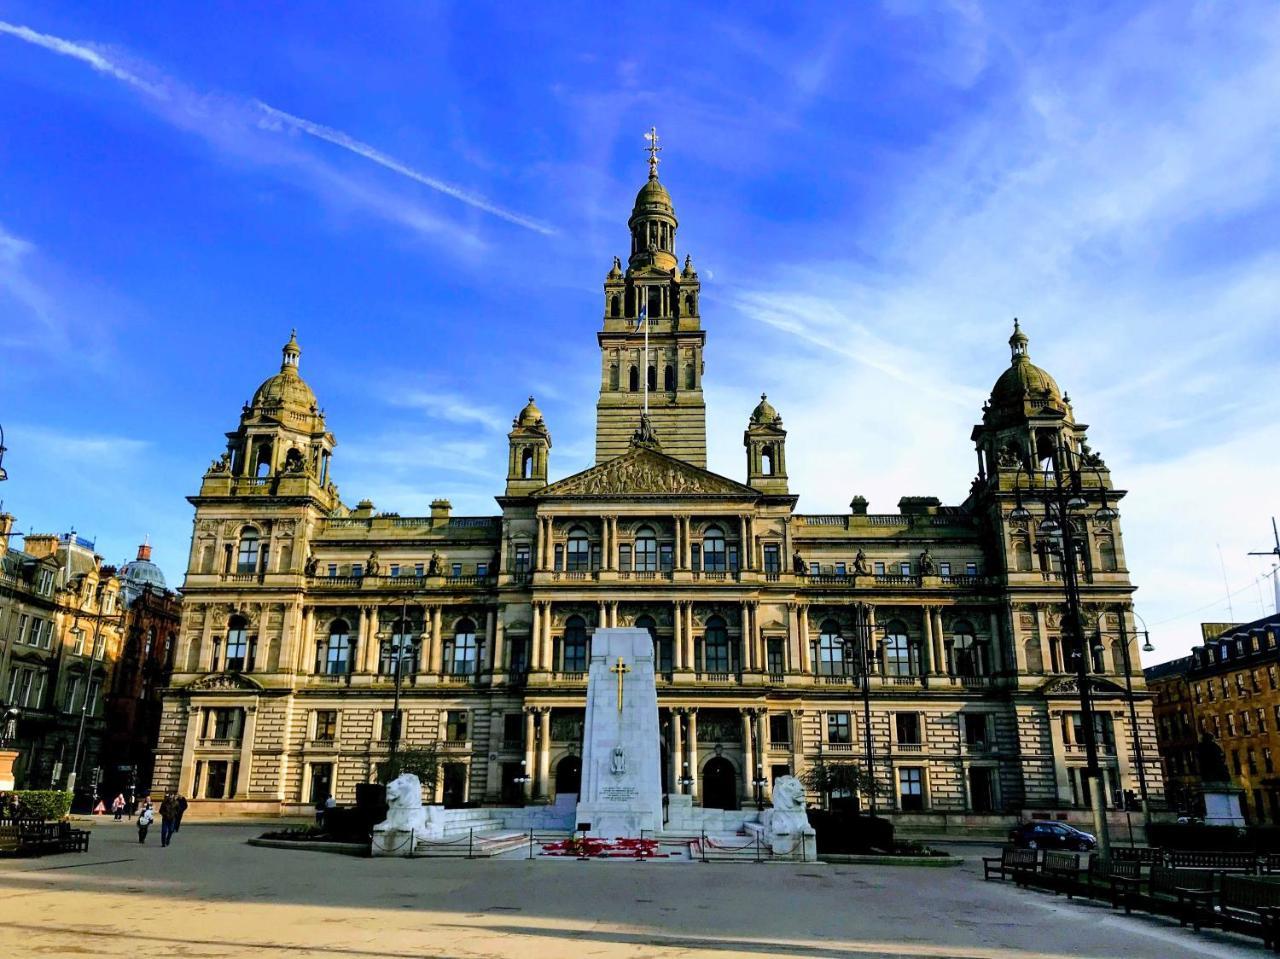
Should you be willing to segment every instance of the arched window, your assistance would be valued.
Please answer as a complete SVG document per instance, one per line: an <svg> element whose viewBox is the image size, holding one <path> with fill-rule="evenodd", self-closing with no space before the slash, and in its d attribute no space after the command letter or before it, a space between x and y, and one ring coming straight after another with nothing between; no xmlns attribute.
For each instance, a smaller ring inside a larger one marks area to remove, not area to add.
<svg viewBox="0 0 1280 959"><path fill-rule="evenodd" d="M634 549L634 567L636 571L645 572L652 572L657 570L658 556L657 540L653 529L646 526L639 529L636 534Z"/></svg>
<svg viewBox="0 0 1280 959"><path fill-rule="evenodd" d="M648 289L648 316L651 318L662 316L662 293L661 288L654 286Z"/></svg>
<svg viewBox="0 0 1280 959"><path fill-rule="evenodd" d="M524 448L521 454L521 466L520 473L522 478L529 479L533 477L534 454L532 449Z"/></svg>
<svg viewBox="0 0 1280 959"><path fill-rule="evenodd" d="M245 527L241 533L238 548L236 569L238 573L253 573L257 572L260 550L259 532L254 527Z"/></svg>
<svg viewBox="0 0 1280 959"><path fill-rule="evenodd" d="M648 387L650 391L657 391L657 369L656 365L650 364L648 367Z"/></svg>
<svg viewBox="0 0 1280 959"><path fill-rule="evenodd" d="M640 388L639 372L637 366L631 365L629 372L629 390L632 392L638 392Z"/></svg>
<svg viewBox="0 0 1280 959"><path fill-rule="evenodd" d="M845 643L838 624L835 620L829 619L822 623L819 637L817 662L819 675L834 676L847 674L849 670L845 655Z"/></svg>
<svg viewBox="0 0 1280 959"><path fill-rule="evenodd" d="M331 625L328 638L323 651L323 658L319 671L329 675L343 675L351 672L351 644L348 624L343 620L335 620Z"/></svg>
<svg viewBox="0 0 1280 959"><path fill-rule="evenodd" d="M721 572L727 569L725 538L723 532L717 527L711 526L704 532L703 545L703 570L710 572Z"/></svg>
<svg viewBox="0 0 1280 959"><path fill-rule="evenodd" d="M149 658L154 647L156 636L156 631L154 627L149 627L147 634L146 639L142 653L142 661L144 662Z"/></svg>
<svg viewBox="0 0 1280 959"><path fill-rule="evenodd" d="M657 637L656 628L656 623L653 617L646 614L637 618L634 625L638 629L643 629L647 631L652 639L656 642Z"/></svg>
<svg viewBox="0 0 1280 959"><path fill-rule="evenodd" d="M1018 572L1030 572L1032 568L1031 553L1028 536L1024 533L1016 533L1012 538L1012 551L1013 557L1012 568Z"/></svg>
<svg viewBox="0 0 1280 959"><path fill-rule="evenodd" d="M697 372L692 360L685 365L685 389L692 390L696 388L696 380Z"/></svg>
<svg viewBox="0 0 1280 959"><path fill-rule="evenodd" d="M416 674L417 658L417 638L408 620L397 620L392 626L392 635L382 644L379 668L380 674L395 676L398 663L401 676Z"/></svg>
<svg viewBox="0 0 1280 959"><path fill-rule="evenodd" d="M696 301L692 293L685 295L685 313L688 315L692 315L696 312L695 307Z"/></svg>
<svg viewBox="0 0 1280 959"><path fill-rule="evenodd" d="M761 452L761 463L763 475L770 476L774 474L774 463L773 448L770 446L764 446Z"/></svg>
<svg viewBox="0 0 1280 959"><path fill-rule="evenodd" d="M248 655L248 646L247 623L245 619L239 616L232 616L228 622L225 649L224 669L228 671L241 671L245 670Z"/></svg>
<svg viewBox="0 0 1280 959"><path fill-rule="evenodd" d="M986 674L985 650L984 645L977 642L972 625L966 621L961 620L954 623L951 647L951 655L950 672L961 677L978 677Z"/></svg>
<svg viewBox="0 0 1280 959"><path fill-rule="evenodd" d="M585 672L587 668L587 638L585 621L581 616L575 615L566 620L562 646L563 672Z"/></svg>
<svg viewBox="0 0 1280 959"><path fill-rule="evenodd" d="M457 676L471 676L476 672L477 646L474 621L465 617L457 622L453 639L449 670L450 674Z"/></svg>
<svg viewBox="0 0 1280 959"><path fill-rule="evenodd" d="M259 478L267 477L270 473L272 450L272 444L268 441L262 441L256 445L255 450L254 475Z"/></svg>
<svg viewBox="0 0 1280 959"><path fill-rule="evenodd" d="M705 671L710 672L727 673L731 671L730 645L725 621L720 616L713 616L707 621L704 637L704 653Z"/></svg>
<svg viewBox="0 0 1280 959"><path fill-rule="evenodd" d="M908 676L919 675L917 647L910 643L905 626L899 621L892 621L886 629L885 647L887 671L890 676Z"/></svg>
<svg viewBox="0 0 1280 959"><path fill-rule="evenodd" d="M669 364L665 367L664 378L664 389L667 391L674 391L676 388L675 367Z"/></svg>
<svg viewBox="0 0 1280 959"><path fill-rule="evenodd" d="M619 365L615 363L610 365L609 370L609 388L612 390L618 390L620 385Z"/></svg>
<svg viewBox="0 0 1280 959"><path fill-rule="evenodd" d="M610 316L613 318L617 318L621 316L621 300L618 294L613 294L610 299Z"/></svg>
<svg viewBox="0 0 1280 959"><path fill-rule="evenodd" d="M580 527L575 527L568 533L567 548L567 560L566 569L571 572L576 571L584 571L589 569L590 545L586 531Z"/></svg>
<svg viewBox="0 0 1280 959"><path fill-rule="evenodd" d="M1098 538L1098 549L1102 572L1114 572L1118 570L1118 561L1115 546L1114 538L1108 535Z"/></svg>

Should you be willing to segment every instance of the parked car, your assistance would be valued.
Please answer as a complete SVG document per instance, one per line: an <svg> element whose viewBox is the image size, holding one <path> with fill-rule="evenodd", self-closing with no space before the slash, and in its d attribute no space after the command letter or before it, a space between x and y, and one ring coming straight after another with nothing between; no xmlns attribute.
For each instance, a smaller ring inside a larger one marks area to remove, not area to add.
<svg viewBox="0 0 1280 959"><path fill-rule="evenodd" d="M1064 849L1085 852L1091 851L1096 845L1096 838L1091 834L1082 831L1064 823L1052 821L1034 820L1017 825L1009 834L1010 842L1017 847L1033 849Z"/></svg>

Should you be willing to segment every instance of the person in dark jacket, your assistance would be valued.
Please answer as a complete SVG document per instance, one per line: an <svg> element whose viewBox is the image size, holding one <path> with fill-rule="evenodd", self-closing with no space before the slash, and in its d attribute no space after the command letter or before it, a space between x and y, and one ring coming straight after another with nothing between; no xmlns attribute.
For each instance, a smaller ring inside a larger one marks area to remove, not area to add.
<svg viewBox="0 0 1280 959"><path fill-rule="evenodd" d="M146 839L149 828L154 819L154 812L150 802L146 802L138 816L137 825L139 839L138 840L140 844L144 844Z"/></svg>
<svg viewBox="0 0 1280 959"><path fill-rule="evenodd" d="M173 794L166 794L160 806L161 830L161 841L162 847L167 847L170 843L175 827L178 809L176 799Z"/></svg>
<svg viewBox="0 0 1280 959"><path fill-rule="evenodd" d="M175 833L180 830L181 823L184 815L188 807L188 801L181 793L176 796L176 803L177 811L173 830Z"/></svg>

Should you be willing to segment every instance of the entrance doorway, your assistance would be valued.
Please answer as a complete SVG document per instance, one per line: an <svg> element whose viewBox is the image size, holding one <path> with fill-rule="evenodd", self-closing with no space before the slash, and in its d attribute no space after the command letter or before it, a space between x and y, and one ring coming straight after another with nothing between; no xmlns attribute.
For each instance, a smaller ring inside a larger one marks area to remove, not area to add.
<svg viewBox="0 0 1280 959"><path fill-rule="evenodd" d="M442 768L443 780L442 801L445 808L458 808L464 805L466 798L467 765L463 763L445 763Z"/></svg>
<svg viewBox="0 0 1280 959"><path fill-rule="evenodd" d="M555 769L555 793L558 797L563 794L577 794L580 790L581 768L581 760L579 756L569 755L560 760Z"/></svg>
<svg viewBox="0 0 1280 959"><path fill-rule="evenodd" d="M992 767L975 767L970 768L969 777L971 810L976 813L988 813L994 811L995 803L993 771Z"/></svg>
<svg viewBox="0 0 1280 959"><path fill-rule="evenodd" d="M311 775L309 801L313 804L329 797L332 792L332 775L333 765L329 763L312 763L311 768ZM206 787L206 796L210 795Z"/></svg>
<svg viewBox="0 0 1280 959"><path fill-rule="evenodd" d="M712 757L703 768L701 778L702 806L706 808L715 808L729 810L738 808L737 795L737 776L733 765L724 757Z"/></svg>

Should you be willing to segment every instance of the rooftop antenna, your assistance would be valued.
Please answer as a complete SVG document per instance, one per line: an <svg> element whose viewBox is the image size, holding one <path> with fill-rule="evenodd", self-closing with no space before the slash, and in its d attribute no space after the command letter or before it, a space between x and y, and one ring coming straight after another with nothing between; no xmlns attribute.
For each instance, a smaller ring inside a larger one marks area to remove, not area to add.
<svg viewBox="0 0 1280 959"><path fill-rule="evenodd" d="M1273 515L1272 519L1274 546L1271 550L1265 551L1249 552L1248 555L1259 556L1275 556L1275 564L1272 568L1271 575L1273 586L1273 598L1275 606L1275 612L1280 613L1280 531L1277 527L1276 519Z"/></svg>
<svg viewBox="0 0 1280 959"><path fill-rule="evenodd" d="M1220 544L1216 544L1219 555L1220 565L1224 583L1224 590L1226 594L1226 599L1228 607L1228 617L1230 622L1235 622L1233 607L1231 600L1231 593L1222 552Z"/></svg>

